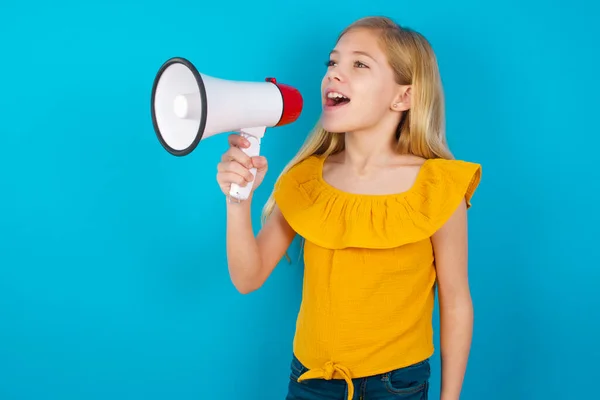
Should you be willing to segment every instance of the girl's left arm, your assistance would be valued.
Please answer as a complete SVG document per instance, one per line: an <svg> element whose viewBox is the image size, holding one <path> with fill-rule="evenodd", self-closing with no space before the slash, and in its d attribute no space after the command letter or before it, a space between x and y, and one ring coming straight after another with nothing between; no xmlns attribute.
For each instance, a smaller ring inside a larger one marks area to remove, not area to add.
<svg viewBox="0 0 600 400"><path fill-rule="evenodd" d="M459 400L464 378L471 345L473 325L473 308L468 279L468 252L467 209L464 199L461 204L441 229L436 232L432 238L437 273L440 316L440 334L442 374L441 385L441 400Z"/></svg>

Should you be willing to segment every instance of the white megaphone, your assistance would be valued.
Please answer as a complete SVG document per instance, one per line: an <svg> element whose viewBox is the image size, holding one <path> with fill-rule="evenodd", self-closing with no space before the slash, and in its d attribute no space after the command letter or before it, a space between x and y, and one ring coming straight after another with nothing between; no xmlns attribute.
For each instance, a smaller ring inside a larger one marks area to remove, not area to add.
<svg viewBox="0 0 600 400"><path fill-rule="evenodd" d="M177 156L183 156L192 152L201 140L217 134L229 132L238 132L250 142L252 146L241 149L251 157L259 155L261 140L267 128L285 125L296 121L300 115L303 107L303 99L298 90L292 87L278 83L274 78L268 78L263 82L234 81L215 78L199 73L192 63L184 58L175 57L166 61L160 68L155 78L152 89L151 110L154 129L161 145L170 153ZM229 195L239 201L247 199L254 183L250 181L246 186L232 185ZM253 168L251 172L255 176L257 170Z"/></svg>

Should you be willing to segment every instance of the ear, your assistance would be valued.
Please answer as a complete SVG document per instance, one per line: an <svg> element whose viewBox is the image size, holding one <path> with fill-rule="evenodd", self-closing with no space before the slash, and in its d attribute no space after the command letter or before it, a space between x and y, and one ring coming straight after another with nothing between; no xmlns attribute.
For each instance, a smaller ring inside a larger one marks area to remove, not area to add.
<svg viewBox="0 0 600 400"><path fill-rule="evenodd" d="M405 111L410 109L411 103L411 88L410 84L405 86L400 86L398 89L398 93L395 97L391 105L391 109L394 111Z"/></svg>

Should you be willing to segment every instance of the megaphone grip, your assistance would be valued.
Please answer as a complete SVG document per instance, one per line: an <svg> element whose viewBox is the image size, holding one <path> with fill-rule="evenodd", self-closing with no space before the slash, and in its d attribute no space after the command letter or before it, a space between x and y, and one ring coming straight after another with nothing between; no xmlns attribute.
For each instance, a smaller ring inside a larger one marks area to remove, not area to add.
<svg viewBox="0 0 600 400"><path fill-rule="evenodd" d="M239 201L247 200L252 190L254 181L252 181L243 186L233 183L232 184L230 190L230 196ZM250 147L242 148L242 151L250 157L254 157L260 155L260 138L256 137L244 132L240 132L240 135L246 139L250 143ZM251 168L250 171L255 179L256 176L256 168Z"/></svg>

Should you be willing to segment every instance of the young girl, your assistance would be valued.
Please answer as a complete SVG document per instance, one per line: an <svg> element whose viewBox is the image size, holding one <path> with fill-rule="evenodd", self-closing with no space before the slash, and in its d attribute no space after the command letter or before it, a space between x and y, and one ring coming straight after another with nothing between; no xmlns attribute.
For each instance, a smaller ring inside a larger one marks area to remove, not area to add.
<svg viewBox="0 0 600 400"><path fill-rule="evenodd" d="M227 257L232 282L242 294L259 289L284 255L296 234L304 238L305 273L302 303L297 322L287 400L346 399L427 399L430 373L429 357L434 353L432 321L434 290L437 285L441 318L442 400L459 400L470 347L473 313L467 275L467 208L480 179L480 165L454 159L447 147L444 130L444 104L442 86L434 53L424 36L380 16L360 19L342 32L331 54L322 84L323 113L319 126L279 177L265 210L265 224L255 239L250 214L252 195L246 202L227 204ZM243 184L253 179L248 168L257 167L254 190L260 185L268 168L265 157L249 158L239 149L249 144L238 135L230 136L230 146L218 166L217 180L226 195L232 182Z"/></svg>

